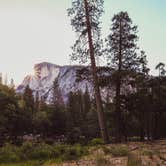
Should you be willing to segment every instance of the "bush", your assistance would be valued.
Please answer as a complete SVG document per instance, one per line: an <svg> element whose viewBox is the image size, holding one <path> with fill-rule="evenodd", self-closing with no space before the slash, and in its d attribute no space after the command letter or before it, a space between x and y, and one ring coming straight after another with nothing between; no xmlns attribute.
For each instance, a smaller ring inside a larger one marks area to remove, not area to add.
<svg viewBox="0 0 166 166"><path fill-rule="evenodd" d="M100 138L95 138L91 140L90 145L94 146L99 145L103 145L104 143L102 139Z"/></svg>
<svg viewBox="0 0 166 166"><path fill-rule="evenodd" d="M108 148L104 146L103 145L102 149L104 153L105 155L106 153L106 155L111 153L111 152L110 148Z"/></svg>
<svg viewBox="0 0 166 166"><path fill-rule="evenodd" d="M153 158L153 155L157 153L156 152L148 150L143 150L142 153L142 155L149 156L151 158Z"/></svg>
<svg viewBox="0 0 166 166"><path fill-rule="evenodd" d="M52 146L44 143L38 143L38 144L30 142L24 142L22 146L18 147L10 144L6 144L5 146L0 149L0 163L12 163L25 161L34 160L39 160L44 161L53 159L60 160L64 160L62 161L69 160L74 160L79 158L84 155L88 153L87 149L79 144L73 145L74 146L68 145L56 145Z"/></svg>
<svg viewBox="0 0 166 166"><path fill-rule="evenodd" d="M81 133L80 129L77 127L76 127L72 129L71 130L68 134L67 137L67 142L71 144L72 144L76 143L80 141Z"/></svg>
<svg viewBox="0 0 166 166"><path fill-rule="evenodd" d="M105 158L103 157L105 156L98 156L97 154L95 161L96 164L94 165L99 166L110 166L110 161Z"/></svg>
<svg viewBox="0 0 166 166"><path fill-rule="evenodd" d="M79 144L72 146L68 146L65 150L65 151L62 156L62 160L75 160L86 154L87 154L87 149L86 148L81 146Z"/></svg>
<svg viewBox="0 0 166 166"><path fill-rule="evenodd" d="M21 160L28 160L29 158L29 154L31 154L32 150L34 147L33 143L28 141L27 141L25 142L24 142L20 148L21 154L20 152L20 156Z"/></svg>
<svg viewBox="0 0 166 166"><path fill-rule="evenodd" d="M110 150L111 154L116 157L118 157L127 156L129 152L128 148L125 146L120 146L116 145L118 146L112 146Z"/></svg>
<svg viewBox="0 0 166 166"><path fill-rule="evenodd" d="M32 149L31 153L30 154L26 154L28 155L30 159L34 160L38 160L40 159L44 160L46 159L50 159L54 157L54 149L49 145L42 143L44 144L40 144L33 148Z"/></svg>
<svg viewBox="0 0 166 166"><path fill-rule="evenodd" d="M20 161L20 157L19 156L20 152L19 152L18 148L10 144L5 144L5 146L0 149L0 163L16 162Z"/></svg>
<svg viewBox="0 0 166 166"><path fill-rule="evenodd" d="M59 155L63 155L65 152L68 146L68 145L63 144L59 144L54 146L54 151L56 151Z"/></svg>

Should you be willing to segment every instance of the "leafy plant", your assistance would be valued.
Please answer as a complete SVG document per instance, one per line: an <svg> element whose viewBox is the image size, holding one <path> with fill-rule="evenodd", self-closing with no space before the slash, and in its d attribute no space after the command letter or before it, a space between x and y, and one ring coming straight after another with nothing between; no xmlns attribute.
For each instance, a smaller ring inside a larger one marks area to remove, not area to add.
<svg viewBox="0 0 166 166"><path fill-rule="evenodd" d="M102 139L98 138L95 138L91 140L90 145L94 146L99 145L103 145L104 143Z"/></svg>
<svg viewBox="0 0 166 166"><path fill-rule="evenodd" d="M109 166L110 165L110 161L105 158L103 157L105 156L101 156L97 155L95 161L95 165L98 166Z"/></svg>
<svg viewBox="0 0 166 166"><path fill-rule="evenodd" d="M112 146L110 150L110 153L114 156L116 157L127 156L129 152L129 149L125 146L118 145L116 146Z"/></svg>

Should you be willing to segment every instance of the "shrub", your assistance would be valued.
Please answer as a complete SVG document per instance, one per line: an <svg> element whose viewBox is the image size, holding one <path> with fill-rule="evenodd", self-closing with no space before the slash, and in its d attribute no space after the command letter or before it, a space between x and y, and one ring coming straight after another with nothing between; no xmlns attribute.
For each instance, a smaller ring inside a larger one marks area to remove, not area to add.
<svg viewBox="0 0 166 166"><path fill-rule="evenodd" d="M97 155L95 161L95 165L98 166L109 166L110 165L110 161L105 158L103 157L105 156L101 156Z"/></svg>
<svg viewBox="0 0 166 166"><path fill-rule="evenodd" d="M28 160L29 156L30 153L31 155L31 152L34 147L33 143L28 141L24 142L20 148L21 153L20 154L21 160Z"/></svg>
<svg viewBox="0 0 166 166"><path fill-rule="evenodd" d="M81 133L80 129L76 127L72 129L71 130L68 134L67 137L67 142L73 144L80 141Z"/></svg>
<svg viewBox="0 0 166 166"><path fill-rule="evenodd" d="M86 148L81 146L79 144L72 146L68 146L65 150L65 151L62 156L62 160L75 160L86 154L87 154L87 149Z"/></svg>
<svg viewBox="0 0 166 166"><path fill-rule="evenodd" d="M104 146L103 145L102 149L104 153L104 154L108 155L107 154L111 153L111 152L110 148L108 148Z"/></svg>
<svg viewBox="0 0 166 166"><path fill-rule="evenodd" d="M151 159L153 157L153 153L155 153L155 152L148 150L143 150L142 153L142 155L149 156Z"/></svg>
<svg viewBox="0 0 166 166"><path fill-rule="evenodd" d="M20 161L20 157L19 156L20 152L19 152L18 148L10 144L5 144L5 146L0 149L0 163L16 162Z"/></svg>
<svg viewBox="0 0 166 166"><path fill-rule="evenodd" d="M118 146L112 146L110 150L111 154L116 157L118 157L127 156L129 152L128 148L125 146L120 146L116 145Z"/></svg>
<svg viewBox="0 0 166 166"><path fill-rule="evenodd" d="M41 160L50 159L53 157L54 157L54 152L53 148L49 145L42 143L44 144L40 144L33 148L32 149L31 153L29 155L27 154L28 155L30 159L34 160L43 159Z"/></svg>
<svg viewBox="0 0 166 166"><path fill-rule="evenodd" d="M104 143L102 139L100 138L95 138L91 140L90 145L94 146L99 145L103 145Z"/></svg>
<svg viewBox="0 0 166 166"><path fill-rule="evenodd" d="M18 147L10 144L6 144L4 147L0 148L0 163L12 163L25 161L34 160L38 160L42 161L51 160L53 159L58 161L65 160L74 160L79 158L84 155L88 153L87 149L79 144L71 146L72 145L55 145L53 146L42 143L35 144L31 142L25 142L22 146Z"/></svg>
<svg viewBox="0 0 166 166"><path fill-rule="evenodd" d="M58 153L59 155L63 155L65 152L68 146L68 145L63 144L59 144L54 146L54 151Z"/></svg>

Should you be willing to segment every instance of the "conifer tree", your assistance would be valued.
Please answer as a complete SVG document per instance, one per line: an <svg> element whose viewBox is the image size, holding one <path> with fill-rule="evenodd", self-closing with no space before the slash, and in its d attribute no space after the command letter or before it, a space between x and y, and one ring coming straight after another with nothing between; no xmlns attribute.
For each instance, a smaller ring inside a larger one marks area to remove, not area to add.
<svg viewBox="0 0 166 166"><path fill-rule="evenodd" d="M25 100L25 105L26 109L30 110L32 113L33 115L34 109L34 99L33 92L28 85L27 85L24 92L23 97L24 102Z"/></svg>
<svg viewBox="0 0 166 166"><path fill-rule="evenodd" d="M83 111L85 115L89 112L91 108L91 104L89 92L87 87L86 85L86 89L84 94L83 95L83 107L84 111Z"/></svg>
<svg viewBox="0 0 166 166"><path fill-rule="evenodd" d="M138 70L139 62L138 64L137 43L136 43L138 39L137 34L137 26L132 26L132 21L129 16L127 12L121 12L113 16L112 23L112 25L110 29L111 31L110 35L108 37L107 42L107 46L108 56L107 56L109 64L111 64L111 66L115 68L116 72L115 84L116 88L116 109L116 124L117 128L116 137L117 141L120 141L122 137L121 135L122 131L121 120L122 119L121 114L121 92L122 80L124 77L124 71L134 71Z"/></svg>
<svg viewBox="0 0 166 166"><path fill-rule="evenodd" d="M165 72L164 66L165 68L165 64L161 62L157 64L155 68L157 70L159 70L159 77L164 76L166 71Z"/></svg>
<svg viewBox="0 0 166 166"><path fill-rule="evenodd" d="M35 97L35 107L36 111L38 111L40 107L40 101L39 92L37 90Z"/></svg>
<svg viewBox="0 0 166 166"><path fill-rule="evenodd" d="M52 104L56 107L63 107L64 105L64 103L60 88L59 89L58 81L56 78L53 84L53 91Z"/></svg>
<svg viewBox="0 0 166 166"><path fill-rule="evenodd" d="M71 24L73 28L78 35L78 38L73 48L73 52L71 56L72 61L73 60L79 60L79 62L83 62L83 63L87 62L90 58L91 67L91 71L93 78L93 82L96 101L98 117L99 124L101 132L101 135L105 143L108 142L108 135L103 110L100 92L100 88L99 88L97 72L95 56L97 56L101 55L101 50L100 29L100 18L103 12L103 0L72 0L72 8L68 9L68 13L71 18Z"/></svg>
<svg viewBox="0 0 166 166"><path fill-rule="evenodd" d="M150 70L147 66L148 62L147 60L147 56L145 52L146 51L141 50L140 55L139 61L140 65L140 71L143 75L147 75Z"/></svg>

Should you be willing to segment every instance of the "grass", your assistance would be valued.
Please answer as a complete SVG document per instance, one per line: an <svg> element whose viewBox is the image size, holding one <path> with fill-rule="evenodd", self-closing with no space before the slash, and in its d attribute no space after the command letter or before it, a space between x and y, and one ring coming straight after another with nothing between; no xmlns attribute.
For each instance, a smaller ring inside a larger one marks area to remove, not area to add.
<svg viewBox="0 0 166 166"><path fill-rule="evenodd" d="M7 144L0 148L0 166L52 166L59 165L63 163L71 163L75 161L79 163L80 165L85 162L86 163L92 165L92 162L96 166L109 166L117 160L123 164L127 164L127 166L140 166L142 162L148 165L148 164L152 165L152 163L158 165L166 160L164 155L164 151L159 151L164 149L164 146L160 142L151 146L145 143L136 142L125 144L114 144L104 145L98 140L92 140L94 145L90 144L86 146L83 146L79 144L71 145L66 144L50 145L43 143L36 143L28 142L22 143L24 144L20 146L16 146L9 144ZM136 150L135 147L139 147Z"/></svg>
<svg viewBox="0 0 166 166"><path fill-rule="evenodd" d="M26 162L12 163L4 163L0 164L0 166L39 166L43 165L43 162L39 161L26 161Z"/></svg>
<svg viewBox="0 0 166 166"><path fill-rule="evenodd" d="M90 143L91 146L102 145L104 144L103 140L100 138L95 138L91 140Z"/></svg>
<svg viewBox="0 0 166 166"><path fill-rule="evenodd" d="M147 156L149 156L152 160L154 153L155 155L155 152L150 150L146 150L146 149L142 151L142 155Z"/></svg>
<svg viewBox="0 0 166 166"><path fill-rule="evenodd" d="M47 161L54 160L55 163L58 163L63 161L76 160L83 156L87 154L88 152L87 148L82 146L78 144L74 145L67 145L63 144L55 145L48 145L44 143L41 143L35 144L31 142L25 142L22 146L18 147L10 144L6 144L4 147L0 148L0 166L6 165L5 166L9 165L13 166L17 165L26 166L36 166L40 165L41 166L41 164ZM15 165L10 163L16 163ZM24 163L22 164L16 164L18 163Z"/></svg>
<svg viewBox="0 0 166 166"><path fill-rule="evenodd" d="M103 146L102 149L105 155L107 155L111 153L111 152L110 148L109 148L105 146Z"/></svg>
<svg viewBox="0 0 166 166"><path fill-rule="evenodd" d="M115 145L110 148L110 153L115 157L120 157L127 156L129 154L129 150L127 146L123 145Z"/></svg>
<svg viewBox="0 0 166 166"><path fill-rule="evenodd" d="M129 154L128 155L128 161L127 166L140 166L141 164L141 159L139 155L137 154L131 153Z"/></svg>
<svg viewBox="0 0 166 166"><path fill-rule="evenodd" d="M109 166L110 165L110 161L103 156L101 155L97 155L95 159L95 165L98 166Z"/></svg>

